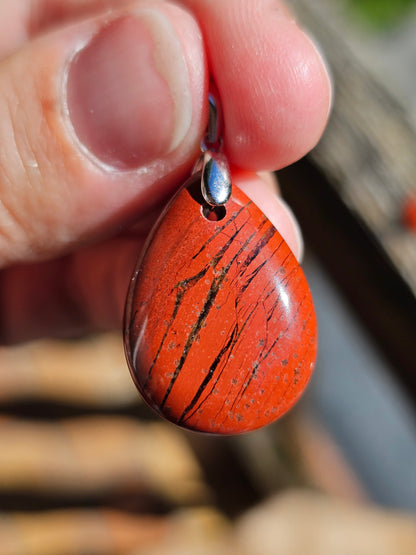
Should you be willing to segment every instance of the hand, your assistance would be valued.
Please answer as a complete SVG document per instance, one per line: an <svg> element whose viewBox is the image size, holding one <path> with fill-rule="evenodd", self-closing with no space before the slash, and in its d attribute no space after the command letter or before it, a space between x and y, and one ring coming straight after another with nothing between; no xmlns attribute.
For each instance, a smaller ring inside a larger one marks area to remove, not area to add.
<svg viewBox="0 0 416 555"><path fill-rule="evenodd" d="M180 2L141 0L132 3L118 0L22 0L0 4L0 265L1 341L16 341L43 335L62 335L120 326L124 300L131 272L144 239L160 207L185 178L197 156L207 117L208 65L221 96L225 123L224 146L232 165L239 169L234 180L255 200L283 234L298 258L301 252L301 240L292 216L275 194L253 171L278 169L300 158L315 145L325 127L330 105L330 85L328 75L317 50L279 0L184 0Z"/></svg>

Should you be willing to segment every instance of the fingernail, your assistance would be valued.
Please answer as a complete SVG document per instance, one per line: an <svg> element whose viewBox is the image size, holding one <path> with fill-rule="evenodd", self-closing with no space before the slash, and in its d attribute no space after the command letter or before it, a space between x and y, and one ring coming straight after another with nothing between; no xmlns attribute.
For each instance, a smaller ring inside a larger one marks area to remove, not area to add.
<svg viewBox="0 0 416 555"><path fill-rule="evenodd" d="M150 9L143 9L132 15L127 15L110 23L100 30L82 50L77 53L70 65L67 80L67 101L69 117L80 143L99 161L114 168L123 169L140 168L165 155L177 147L185 135L191 123L192 103L188 73L180 42L172 25L163 13Z"/></svg>

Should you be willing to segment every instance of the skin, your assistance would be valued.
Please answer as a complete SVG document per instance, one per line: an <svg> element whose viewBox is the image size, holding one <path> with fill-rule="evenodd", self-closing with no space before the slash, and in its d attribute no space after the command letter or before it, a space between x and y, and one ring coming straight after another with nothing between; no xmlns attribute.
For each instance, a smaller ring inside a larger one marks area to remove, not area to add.
<svg viewBox="0 0 416 555"><path fill-rule="evenodd" d="M277 0L184 0L175 3L156 0L139 0L134 3L106 0L18 0L0 4L0 221L0 294L1 314L0 341L8 343L43 336L64 336L120 327L125 296L131 273L143 242L160 209L187 176L197 156L207 120L208 66L221 96L224 122L224 147L233 170L234 180L264 211L283 235L297 257L301 258L302 244L297 226L290 212L278 197L270 174L256 173L282 168L306 154L318 141L325 127L331 103L331 86L322 58L307 35L300 29L285 6ZM88 43L103 26L144 7L160 12L176 32L188 71L192 118L186 133L172 150L158 152L152 163L122 170L100 163L86 151L67 118L63 77L81 43Z"/></svg>

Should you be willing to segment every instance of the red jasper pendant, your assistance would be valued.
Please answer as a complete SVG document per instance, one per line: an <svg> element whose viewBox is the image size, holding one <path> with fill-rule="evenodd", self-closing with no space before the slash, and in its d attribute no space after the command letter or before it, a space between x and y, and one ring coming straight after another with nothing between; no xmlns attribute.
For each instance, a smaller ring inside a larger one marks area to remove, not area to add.
<svg viewBox="0 0 416 555"><path fill-rule="evenodd" d="M153 230L132 279L125 312L125 351L133 379L147 403L166 419L185 428L209 433L235 434L256 429L272 422L283 414L296 402L309 380L314 364L317 346L317 327L311 295L302 270L282 237L258 208L234 184L231 196L222 206L209 207L201 196L201 171L192 176L166 209Z"/></svg>

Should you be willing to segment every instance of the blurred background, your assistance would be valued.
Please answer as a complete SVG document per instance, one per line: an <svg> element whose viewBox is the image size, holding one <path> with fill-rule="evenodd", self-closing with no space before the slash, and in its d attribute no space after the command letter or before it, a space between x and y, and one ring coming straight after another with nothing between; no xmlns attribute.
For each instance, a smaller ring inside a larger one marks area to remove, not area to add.
<svg viewBox="0 0 416 555"><path fill-rule="evenodd" d="M0 555L118 554L365 555L414 555L416 551L416 37L416 0L293 0L289 3L326 53L335 84L333 113L323 140L307 158L278 173L283 193L299 219L306 241L305 271L314 297L319 322L320 352L312 383L299 404L280 421L260 431L235 438L215 438L184 432L155 418L137 396L124 360L120 334L108 334L71 341L41 341L0 350Z"/></svg>

